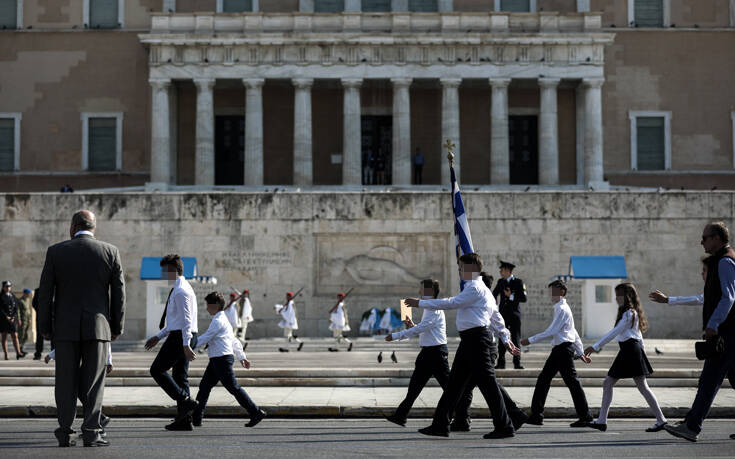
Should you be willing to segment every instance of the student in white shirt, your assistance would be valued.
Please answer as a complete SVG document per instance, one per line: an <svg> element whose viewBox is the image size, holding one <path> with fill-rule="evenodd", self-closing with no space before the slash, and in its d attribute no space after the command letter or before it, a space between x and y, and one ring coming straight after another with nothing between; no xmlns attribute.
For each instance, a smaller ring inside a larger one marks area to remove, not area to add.
<svg viewBox="0 0 735 459"><path fill-rule="evenodd" d="M600 413L596 421L587 426L604 432L607 428L607 418L613 394L613 387L620 378L633 378L638 389L655 415L657 420L656 424L645 431L650 432L657 432L663 429L667 422L662 412L655 396L647 384L646 376L654 372L645 353L641 333L646 331L648 323L636 290L632 283L623 283L615 287L616 300L619 306L615 327L592 346L585 349L585 355L589 355L593 352L599 352L603 346L614 338L619 342L620 350L613 363L603 384L603 392Z"/></svg>
<svg viewBox="0 0 735 459"><path fill-rule="evenodd" d="M162 276L172 286L159 324L160 332L146 341L145 350L151 350L161 339L167 338L150 367L150 373L158 385L165 391L167 395L177 402L178 414L174 422L166 426L166 430L183 431L192 431L191 413L197 406L197 402L190 398L188 375L189 362L197 357L192 349L197 345L197 300L193 289L183 276L183 261L179 255L171 254L163 257L160 263L162 270ZM171 374L167 373L171 369Z"/></svg>
<svg viewBox="0 0 735 459"><path fill-rule="evenodd" d="M345 294L341 292L337 296L337 303L330 311L330 319L329 329L332 330L333 334L338 346L343 342L349 343L348 352L352 350L353 344L348 338L344 337L343 333L351 330L347 318L347 314L344 303ZM331 347L327 350L334 353L340 349Z"/></svg>
<svg viewBox="0 0 735 459"><path fill-rule="evenodd" d="M416 298L405 299L408 307L418 307L437 310L457 309L456 324L461 340L450 371L449 383L440 400L434 414L432 425L418 431L424 435L449 437L450 417L467 384L471 381L476 382L485 399L492 414L495 430L482 437L488 439L500 439L514 436L514 428L505 406L496 378L490 354L490 347L492 340L488 326L493 330L510 349L512 354L519 354L519 350L510 340L510 333L505 327L503 319L497 309L490 306L494 304L492 294L481 279L482 263L480 256L474 253L461 255L458 261L460 278L466 282L463 290L453 298L425 300Z"/></svg>
<svg viewBox="0 0 735 459"><path fill-rule="evenodd" d="M293 300L294 296L294 293L289 291L286 295L286 300L283 305L277 304L275 307L276 312L282 316L282 320L279 322L278 326L284 330L284 336L287 340L287 348L279 348L279 352L290 352L290 344L294 341L298 343L297 351L301 351L304 344L298 337L294 336L293 331L294 330L298 329L298 322L296 316L295 305Z"/></svg>
<svg viewBox="0 0 735 459"><path fill-rule="evenodd" d="M251 364L247 359L240 342L235 336L230 323L224 312L225 304L225 297L220 292L212 292L206 296L207 311L213 317L209 327L198 339L197 345L202 347L208 344L209 363L201 380L196 398L199 406L193 411L193 426L201 426L204 413L211 390L219 381L234 396L240 405L248 411L250 420L245 426L252 427L258 424L266 415L251 399L246 392L237 382L233 368L235 357L245 369L249 369Z"/></svg>
<svg viewBox="0 0 735 459"><path fill-rule="evenodd" d="M543 425L543 415L545 403L551 383L556 374L560 373L571 394L577 415L579 419L569 426L574 427L585 427L592 419L585 393L577 376L574 361L574 357L579 357L586 363L590 363L591 359L584 354L582 342L575 328L572 312L565 298L567 291L566 284L560 280L556 280L548 285L554 305L554 312L552 322L548 328L544 331L521 341L521 344L526 346L551 337L552 350L537 380L532 399L531 414L525 423L536 425Z"/></svg>
<svg viewBox="0 0 735 459"><path fill-rule="evenodd" d="M428 381L433 376L444 390L446 389L449 377L448 352L444 311L438 310L424 309L421 322L415 326L410 319L406 318L405 322L408 328L402 331L386 335L385 341L403 340L418 335L421 349L416 359L414 371L410 380L407 395L392 415L386 416L386 420L404 427L411 408ZM419 293L424 300L437 298L440 291L439 282L431 279L421 280Z"/></svg>

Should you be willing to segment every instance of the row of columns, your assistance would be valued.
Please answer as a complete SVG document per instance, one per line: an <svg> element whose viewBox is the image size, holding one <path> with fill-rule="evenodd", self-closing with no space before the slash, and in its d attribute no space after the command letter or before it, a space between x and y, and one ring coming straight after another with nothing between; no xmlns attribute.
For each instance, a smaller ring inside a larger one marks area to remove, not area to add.
<svg viewBox="0 0 735 459"><path fill-rule="evenodd" d="M583 150L584 185L596 184L603 181L601 87L604 79L583 79L579 92L577 117L578 147ZM561 79L540 78L539 153L539 185L559 185L557 89ZM312 147L312 113L311 92L313 78L292 79L295 88L294 113L293 185L306 186L313 184ZM263 113L262 90L265 80L261 78L242 79L246 89L245 114L245 186L263 186ZM213 95L214 79L193 79L197 89L195 169L195 185L214 186L214 118ZM510 183L508 112L508 94L509 78L491 78L491 125L490 184L505 185ZM393 132L392 157L393 185L407 185L411 183L410 87L412 78L395 78L391 80L393 87ZM343 120L343 185L361 185L361 105L360 90L363 79L347 78L341 80L344 89ZM152 79L152 131L151 182L167 183L171 174L169 169L171 147L168 79ZM455 146L455 172L459 178L460 138L459 93L460 78L444 78L440 80L442 88L442 139L451 139ZM442 184L449 184L449 162L442 161Z"/></svg>

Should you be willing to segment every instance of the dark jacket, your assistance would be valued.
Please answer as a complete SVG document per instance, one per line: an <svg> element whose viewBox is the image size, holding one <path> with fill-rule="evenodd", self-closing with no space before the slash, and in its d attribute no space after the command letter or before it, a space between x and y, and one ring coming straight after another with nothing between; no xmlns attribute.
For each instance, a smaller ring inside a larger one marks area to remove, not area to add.
<svg viewBox="0 0 735 459"><path fill-rule="evenodd" d="M11 293L7 294L3 292L0 292L0 313L4 316L11 317L9 318L18 320L19 301L16 296Z"/></svg>
<svg viewBox="0 0 735 459"><path fill-rule="evenodd" d="M702 311L703 317L703 329L705 329L712 315L716 309L722 297L722 288L719 277L719 263L722 258L730 258L735 260L735 250L729 247L723 247L721 250L709 257L707 275L704 291L704 303ZM733 307L724 321L718 326L718 333L731 333L735 332L735 307Z"/></svg>
<svg viewBox="0 0 735 459"><path fill-rule="evenodd" d="M499 311L503 314L513 314L520 315L520 308L519 303L524 303L527 301L526 288L522 280L514 277L509 281L503 278L499 279L493 291L493 295L496 299L500 295ZM504 292L507 287L510 287L511 296L506 297Z"/></svg>
<svg viewBox="0 0 735 459"><path fill-rule="evenodd" d="M38 320L40 333L53 334L55 341L78 341L91 340L110 341L112 335L121 335L123 331L125 303L125 282L118 249L113 245L99 241L89 235L80 235L72 239L49 247L41 278L38 294Z"/></svg>

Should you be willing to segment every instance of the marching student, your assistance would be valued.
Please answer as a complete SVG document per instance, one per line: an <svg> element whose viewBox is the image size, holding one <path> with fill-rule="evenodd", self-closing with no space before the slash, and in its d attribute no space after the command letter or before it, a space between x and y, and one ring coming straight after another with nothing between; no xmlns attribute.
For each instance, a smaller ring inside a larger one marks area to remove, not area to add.
<svg viewBox="0 0 735 459"><path fill-rule="evenodd" d="M330 322L329 329L332 331L338 347L343 342L349 343L348 352L352 350L353 344L349 339L343 336L343 332L351 331L351 329L347 320L347 315L344 303L345 293L340 292L337 296L337 303L330 311ZM331 347L327 350L331 352L336 352L340 349Z"/></svg>
<svg viewBox="0 0 735 459"><path fill-rule="evenodd" d="M566 284L559 279L549 284L554 311L552 322L546 330L521 341L522 345L526 346L551 337L552 350L537 380L532 399L531 414L525 423L536 425L543 425L543 415L545 403L551 383L557 373L561 373L563 379L571 394L577 415L579 419L569 426L574 427L585 427L592 419L585 394L577 375L574 363L574 358L579 357L586 363L590 363L591 359L584 354L582 342L575 328L572 312L565 298L567 291Z"/></svg>
<svg viewBox="0 0 735 459"><path fill-rule="evenodd" d="M244 288L240 302L241 307L240 328L241 332L239 334L240 339L243 341L247 340L246 334L249 323L254 321L252 313L253 309L249 297L249 290ZM247 348L247 341L243 345L243 349Z"/></svg>
<svg viewBox="0 0 735 459"><path fill-rule="evenodd" d="M458 264L460 278L466 282L464 289L455 297L443 299L425 299L411 298L405 300L407 306L438 310L457 309L456 324L461 340L450 371L449 381L435 411L431 425L418 431L424 435L449 437L450 416L469 381L475 381L483 395L491 411L495 430L482 437L488 439L500 439L514 436L514 428L505 406L496 378L490 355L491 336L488 327L498 334L514 355L521 351L510 341L510 333L505 327L502 316L492 305L494 301L492 294L481 279L482 261L478 254L468 253L459 257Z"/></svg>
<svg viewBox="0 0 735 459"><path fill-rule="evenodd" d="M294 293L289 291L286 295L286 300L283 305L279 304L275 305L276 312L282 316L282 320L279 322L278 326L284 330L284 336L287 340L287 348L279 347L279 352L290 352L290 344L293 340L298 343L297 351L301 351L303 347L304 343L293 334L293 330L298 329L298 324L296 316L295 306L293 301Z"/></svg>
<svg viewBox="0 0 735 459"><path fill-rule="evenodd" d="M430 378L433 375L442 388L446 389L449 377L448 353L445 316L442 310L424 309L421 322L415 326L408 317L405 322L408 328L402 331L386 335L385 341L403 340L418 335L421 349L415 361L415 368L409 383L407 395L392 415L386 416L387 420L401 426L405 426L408 414L415 401ZM436 299L440 291L439 281L430 279L421 280L419 293L424 300Z"/></svg>
<svg viewBox="0 0 735 459"><path fill-rule="evenodd" d="M247 359L240 342L235 336L229 320L225 314L225 298L220 292L212 292L205 297L208 313L213 316L208 329L198 338L197 346L203 346L209 344L208 350L209 362L199 385L199 390L196 397L198 404L192 415L194 426L201 426L204 413L211 390L219 381L234 396L240 405L248 411L250 420L245 426L252 427L258 424L266 416L266 412L260 409L251 399L246 392L237 382L233 368L235 356L244 368L249 369L251 364Z"/></svg>
<svg viewBox="0 0 735 459"><path fill-rule="evenodd" d="M177 402L178 413L174 422L166 426L166 430L179 431L192 431L191 414L197 406L197 402L190 398L190 391L188 379L189 362L195 359L196 355L193 350L197 342L197 302L195 292L183 275L183 261L179 255L171 254L161 258L162 275L172 286L159 324L160 332L146 341L145 350L151 350L161 339L167 338L150 367L150 373L158 385L165 391L167 395ZM167 373L171 369L171 374Z"/></svg>
<svg viewBox="0 0 735 459"><path fill-rule="evenodd" d="M646 376L654 372L645 353L641 334L647 330L648 323L636 289L632 283L622 283L615 287L616 300L618 304L618 310L615 327L592 346L585 349L584 353L588 356L593 352L599 352L603 346L614 338L618 341L620 349L603 383L603 394L599 416L596 421L588 423L587 426L604 432L607 428L607 418L613 394L613 387L620 378L633 378L638 389L645 399L658 420L647 432L657 432L663 429L667 422L654 395L647 384Z"/></svg>

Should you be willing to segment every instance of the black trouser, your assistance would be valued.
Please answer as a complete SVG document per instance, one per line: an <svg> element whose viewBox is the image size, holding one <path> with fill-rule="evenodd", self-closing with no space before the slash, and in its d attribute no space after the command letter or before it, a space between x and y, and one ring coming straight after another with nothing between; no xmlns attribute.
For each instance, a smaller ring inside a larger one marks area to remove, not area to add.
<svg viewBox="0 0 735 459"><path fill-rule="evenodd" d="M464 393L468 384L476 384L486 401L491 412L495 429L501 431L513 431L513 426L506 410L502 395L496 379L490 353L492 338L486 327L478 327L459 332L461 340L451 368L448 385L440 399L433 418L433 426L435 430L448 432L453 410Z"/></svg>
<svg viewBox="0 0 735 459"><path fill-rule="evenodd" d="M501 314L505 322L506 327L510 332L511 336L511 340L516 347L520 348L521 324L521 314L514 311L501 311ZM504 345L499 350L498 366L504 367L506 363L505 357L506 349ZM513 356L513 361L514 365L520 365L520 355L518 356Z"/></svg>
<svg viewBox="0 0 735 459"><path fill-rule="evenodd" d="M178 402L181 402L190 396L188 377L189 362L184 354L181 330L173 330L169 335L159 351L150 368L150 373L156 382L166 393L170 397ZM197 335L194 333L190 342L190 348L196 347ZM167 370L172 370L170 375Z"/></svg>
<svg viewBox="0 0 735 459"><path fill-rule="evenodd" d="M575 351L572 342L566 342L553 347L551 352L537 380L533 395L531 408L532 414L543 417L544 407L551 383L557 372L560 373L571 394L577 415L579 419L592 419L584 391L578 378L574 363L574 357Z"/></svg>
<svg viewBox="0 0 735 459"><path fill-rule="evenodd" d="M414 165L414 184L422 184L422 180L423 176L422 171L423 169L423 165Z"/></svg>
<svg viewBox="0 0 735 459"><path fill-rule="evenodd" d="M415 368L410 380L407 395L395 412L395 417L405 420L415 401L430 378L434 376L437 381L443 389L446 389L449 380L448 349L446 344L423 347L415 360Z"/></svg>
<svg viewBox="0 0 735 459"><path fill-rule="evenodd" d="M199 404L194 413L195 418L202 418L212 389L220 381L228 392L233 395L241 406L247 410L250 416L255 415L259 410L258 406L253 402L246 392L237 382L233 368L234 358L233 354L211 358L199 385L199 389L196 398Z"/></svg>
<svg viewBox="0 0 735 459"><path fill-rule="evenodd" d="M453 423L464 426L471 424L471 420L470 409L473 398L473 391L477 384L467 384L465 390L455 408L455 413ZM498 384L505 406L509 416L512 420L521 419L525 418L525 414L515 403L501 384ZM496 340L491 344L490 351L491 360L494 366L498 356L498 345Z"/></svg>

